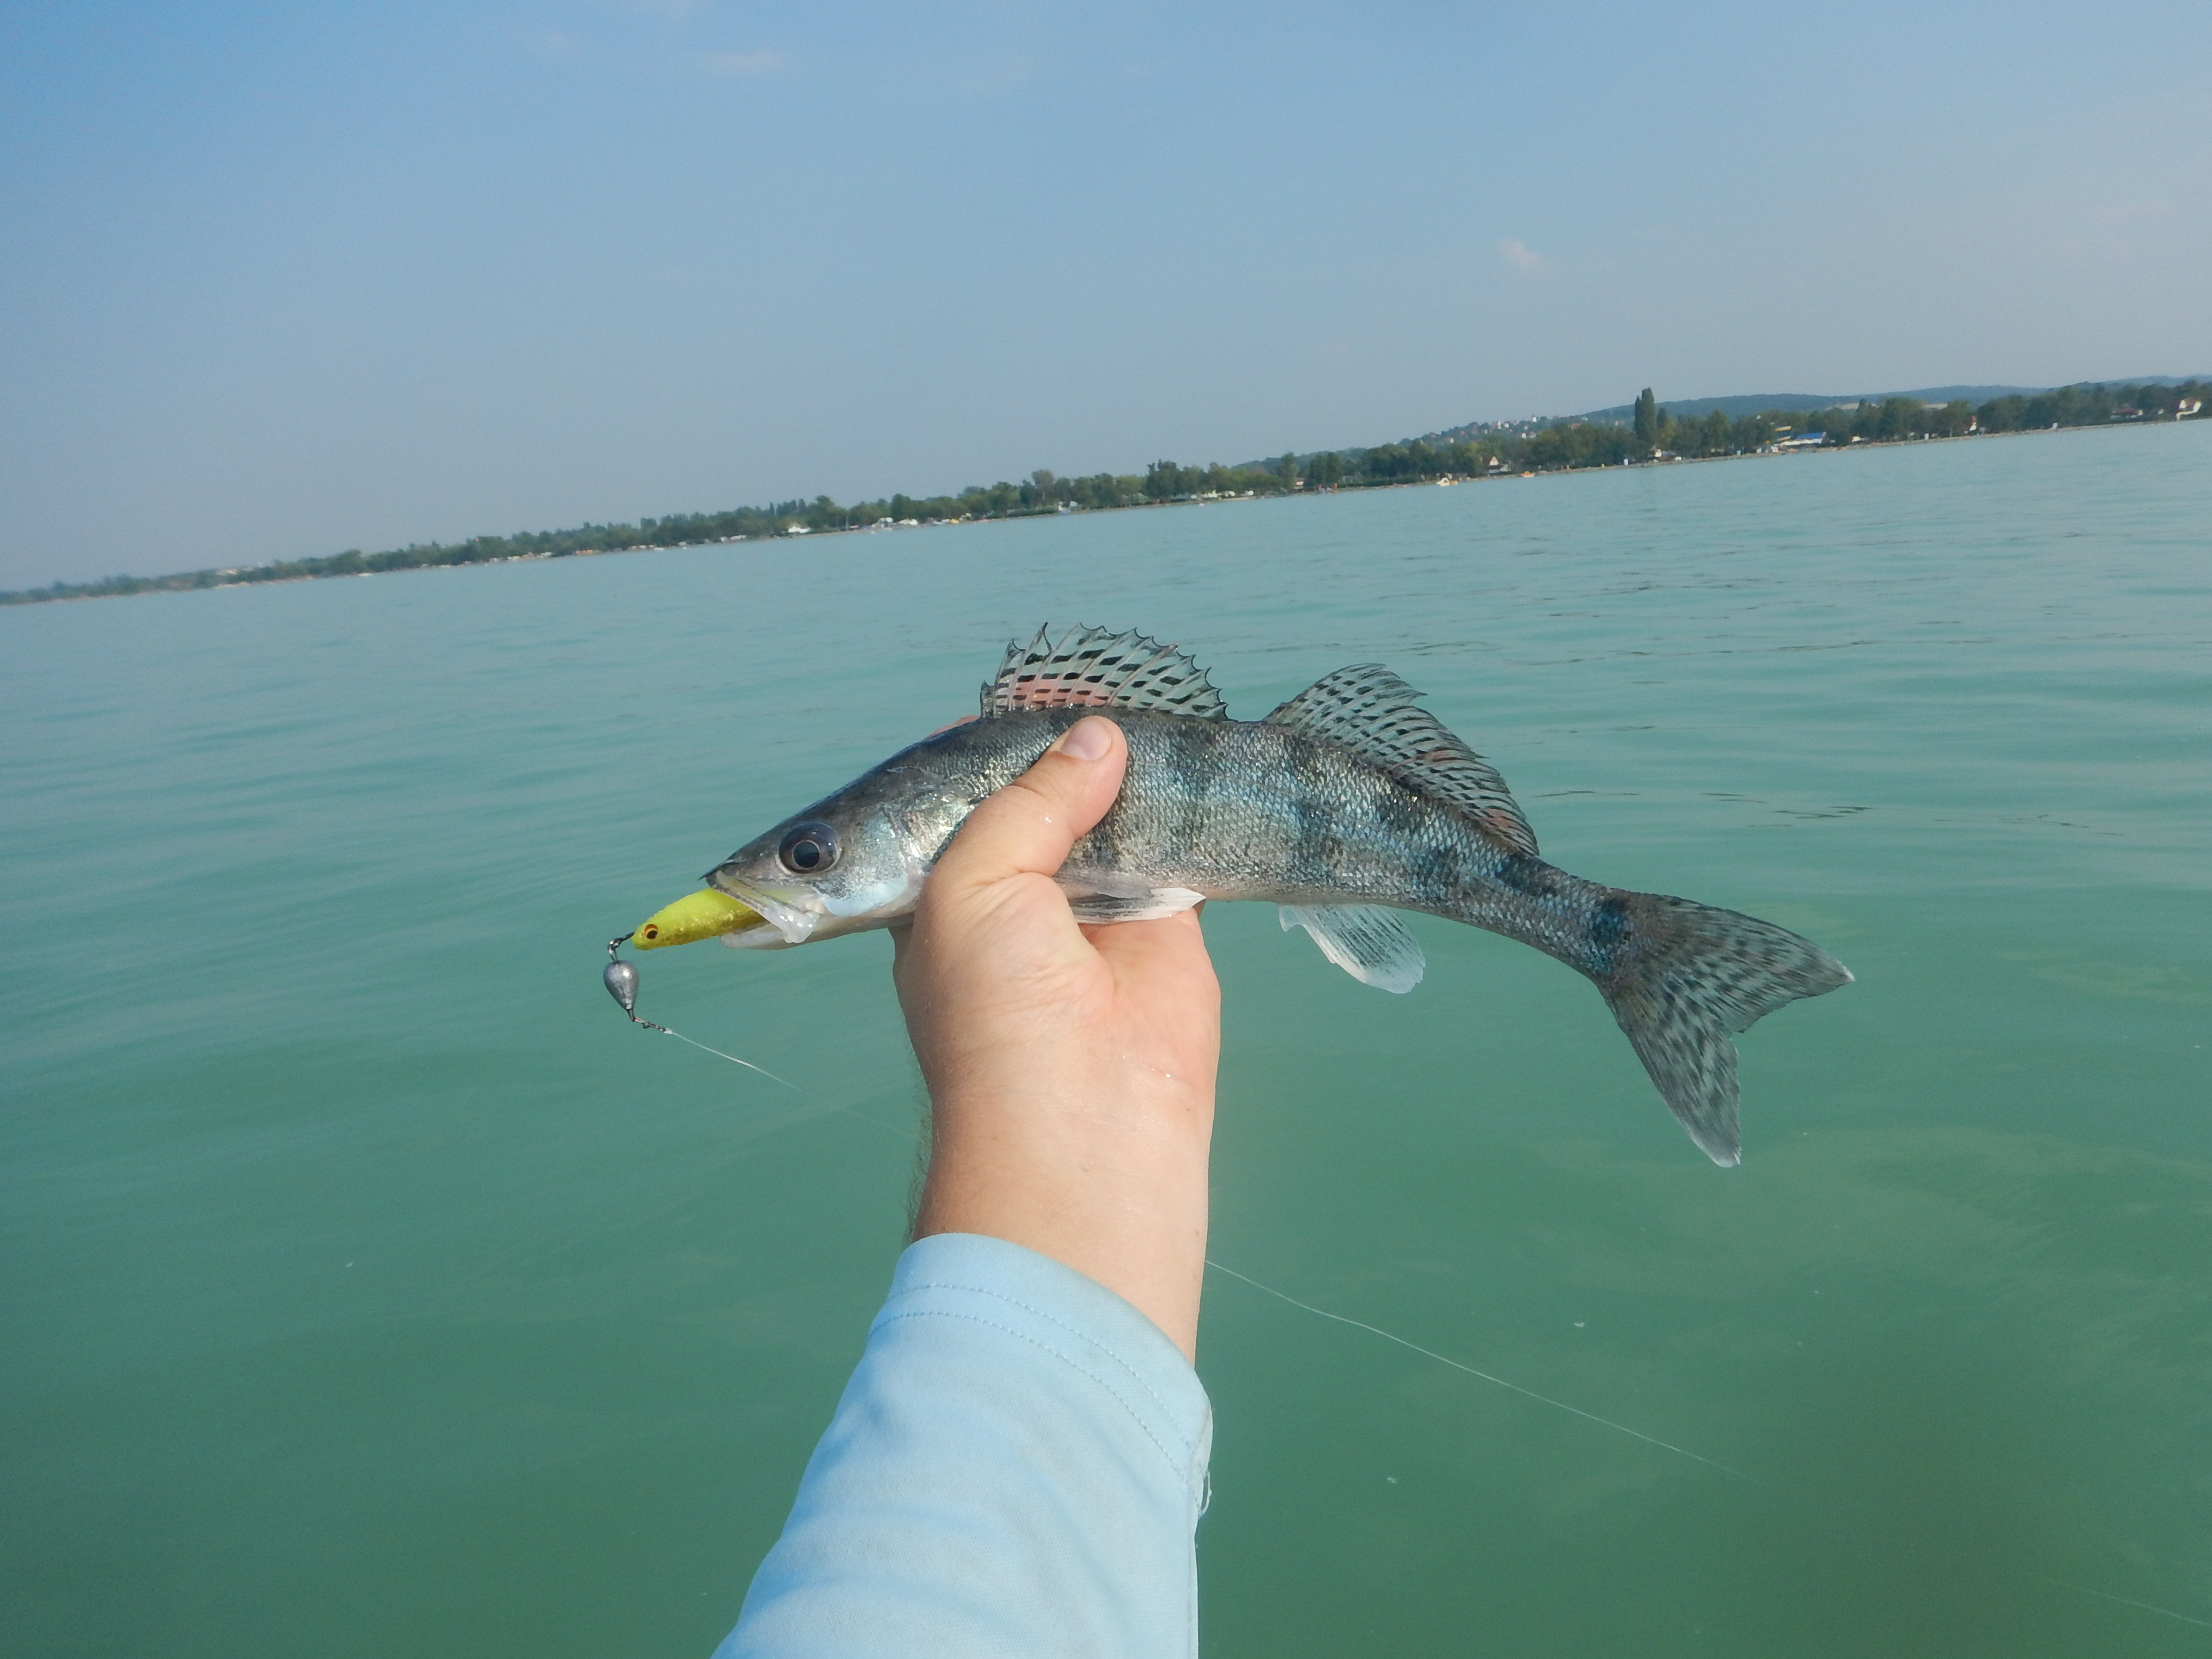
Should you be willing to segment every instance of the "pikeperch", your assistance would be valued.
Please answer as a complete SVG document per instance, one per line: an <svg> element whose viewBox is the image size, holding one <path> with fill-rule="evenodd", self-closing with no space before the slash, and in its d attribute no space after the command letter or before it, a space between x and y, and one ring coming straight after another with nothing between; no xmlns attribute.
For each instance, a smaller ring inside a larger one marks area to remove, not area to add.
<svg viewBox="0 0 2212 1659"><path fill-rule="evenodd" d="M1010 647L975 718L921 740L742 848L708 875L709 890L669 907L633 936L641 949L719 934L732 946L775 948L891 924L913 912L936 856L978 802L1024 772L1068 725L1094 711L1116 720L1128 740L1128 770L1115 806L1072 851L1058 878L1079 921L1101 923L1164 917L1206 900L1274 902L1285 928L1304 927L1328 958L1367 984L1403 994L1421 979L1425 957L1397 910L1423 911L1520 939L1578 970L1595 983L1670 1109L1717 1164L1740 1161L1735 1034L1786 1002L1834 990L1851 975L1809 941L1764 921L1681 899L1613 889L1571 875L1539 859L1535 837L1497 770L1415 702L1419 694L1380 665L1334 672L1257 721L1230 720L1223 697L1190 656L1139 635L1085 629Z"/></svg>

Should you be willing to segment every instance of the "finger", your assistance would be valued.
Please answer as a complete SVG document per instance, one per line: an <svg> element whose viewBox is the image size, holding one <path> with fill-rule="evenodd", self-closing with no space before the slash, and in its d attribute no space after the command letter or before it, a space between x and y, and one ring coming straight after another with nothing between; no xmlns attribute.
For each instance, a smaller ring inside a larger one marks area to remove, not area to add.
<svg viewBox="0 0 2212 1659"><path fill-rule="evenodd" d="M1095 950L1115 967L1117 972L1139 975L1211 973L1210 958L1205 945L1198 908L1158 920L1086 927L1083 931Z"/></svg>
<svg viewBox="0 0 2212 1659"><path fill-rule="evenodd" d="M1023 872L1049 876L1056 872L1074 842L1106 815L1119 793L1127 763L1127 743L1117 724L1101 716L1089 716L1072 726L1021 778L994 793L976 807L949 845L932 878L932 887L973 888Z"/></svg>

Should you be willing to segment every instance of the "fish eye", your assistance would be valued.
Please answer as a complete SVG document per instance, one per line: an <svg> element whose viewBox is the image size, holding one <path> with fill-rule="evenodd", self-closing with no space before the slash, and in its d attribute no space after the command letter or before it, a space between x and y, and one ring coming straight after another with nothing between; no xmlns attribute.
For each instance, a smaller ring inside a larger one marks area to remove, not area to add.
<svg viewBox="0 0 2212 1659"><path fill-rule="evenodd" d="M778 857L787 869L801 875L821 872L834 865L839 854L836 831L824 823L811 822L795 826L784 836L778 848Z"/></svg>

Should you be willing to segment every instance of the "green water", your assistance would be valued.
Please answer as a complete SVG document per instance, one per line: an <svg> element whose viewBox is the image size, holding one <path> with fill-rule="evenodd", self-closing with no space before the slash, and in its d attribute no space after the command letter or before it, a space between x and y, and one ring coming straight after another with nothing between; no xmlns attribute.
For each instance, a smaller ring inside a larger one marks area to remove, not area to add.
<svg viewBox="0 0 2212 1659"><path fill-rule="evenodd" d="M1213 1254L1265 1283L1744 1472L1741 1480L1214 1279L1200 1357L1217 1409L1216 1502L1200 1534L1208 1655L2008 1656L2212 1653L2211 968L2212 426L2191 425L1065 519L0 611L0 896L10 947L0 1184L5 1279L0 1650L12 1656L698 1656L725 1633L854 1358L900 1242L917 1098L877 936L765 956L701 946L643 957L643 1011L803 1084L805 1098L623 1023L597 984L601 947L782 814L969 707L1003 639L1048 618L1139 626L1194 647L1247 717L1342 663L1389 660L1512 781L1553 860L1586 876L1747 909L1810 933L1856 970L1856 986L1773 1017L1744 1041L1746 1164L1714 1170L1674 1127L1589 987L1529 950L1422 919L1429 979L1405 999L1359 987L1260 907L1217 907L1206 921L1228 993Z"/></svg>

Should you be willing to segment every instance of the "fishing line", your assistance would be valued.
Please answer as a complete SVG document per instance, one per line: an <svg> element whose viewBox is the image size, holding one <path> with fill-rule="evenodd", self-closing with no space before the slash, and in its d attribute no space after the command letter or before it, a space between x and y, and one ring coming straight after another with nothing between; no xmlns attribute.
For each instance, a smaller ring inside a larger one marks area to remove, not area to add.
<svg viewBox="0 0 2212 1659"><path fill-rule="evenodd" d="M1375 1325L1313 1305L1207 1257L1205 1265L1304 1312L1370 1334L1454 1370L1759 1486L1769 1483L1713 1459L1445 1356ZM618 956L619 947L631 938L627 934L610 941L603 982L633 1024L667 1036L759 1074L811 1100L817 1097L766 1069L636 1015L634 1010L639 977L634 965ZM2087 1596L2155 1614L2195 1627L2212 1629L2212 1622L2152 1604L2054 1578L2050 1583ZM914 1134L845 1105L833 1105L831 1109L849 1115L911 1143Z"/></svg>
<svg viewBox="0 0 2212 1659"><path fill-rule="evenodd" d="M2054 1577L2047 1582L2092 1597L2149 1612L2197 1627L2212 1629L2212 1622L2151 1604L2119 1596Z"/></svg>
<svg viewBox="0 0 2212 1659"><path fill-rule="evenodd" d="M760 1066L701 1042L660 1024L641 1018L634 1012L639 978L634 964L618 957L619 947L632 937L627 934L608 942L609 962L603 971L603 982L632 1024L675 1038L695 1048L752 1071L811 1100L819 1100L817 1096ZM824 1103L833 1110L851 1115L911 1143L914 1134L850 1107L833 1103Z"/></svg>
<svg viewBox="0 0 2212 1659"><path fill-rule="evenodd" d="M1320 1309L1209 1259L1206 1265L1297 1308L1329 1320L1364 1330L1464 1373L1755 1484L1755 1478L1694 1452L1452 1359L1370 1324ZM807 1091L759 1066L699 1042L660 1024L639 1017L634 1009L639 984L636 967L619 956L620 948L632 935L626 934L608 942L608 962L603 971L603 984L633 1024L675 1038L701 1050L746 1068L811 1099ZM834 1107L908 1139L912 1138L888 1124L847 1107Z"/></svg>
<svg viewBox="0 0 2212 1659"><path fill-rule="evenodd" d="M663 1024L636 1016L635 1007L639 979L635 965L619 957L619 948L633 936L627 933L608 942L608 963L603 972L603 984L633 1024L673 1037L720 1058L751 1070L796 1092L806 1093L797 1085L750 1061L729 1054L676 1032Z"/></svg>
<svg viewBox="0 0 2212 1659"><path fill-rule="evenodd" d="M709 1054L750 1069L798 1092L805 1093L796 1085L757 1065L706 1045L664 1026L653 1025L652 1022L640 1022Z"/></svg>
<svg viewBox="0 0 2212 1659"><path fill-rule="evenodd" d="M1206 1265L1306 1312L1370 1333L1455 1370L1722 1471L1764 1488L1767 1482L1697 1453L1459 1362L1367 1322L1321 1309L1243 1274L1208 1257ZM2045 1582L2091 1597L2162 1616L2194 1627L2212 1629L2212 1622L2153 1604L2053 1577Z"/></svg>
<svg viewBox="0 0 2212 1659"><path fill-rule="evenodd" d="M1366 1331L1454 1369L1524 1396L1598 1424L1758 1486L1767 1483L1712 1459L1453 1359L1371 1324L1314 1306L1208 1258L1206 1264L1304 1311Z"/></svg>

